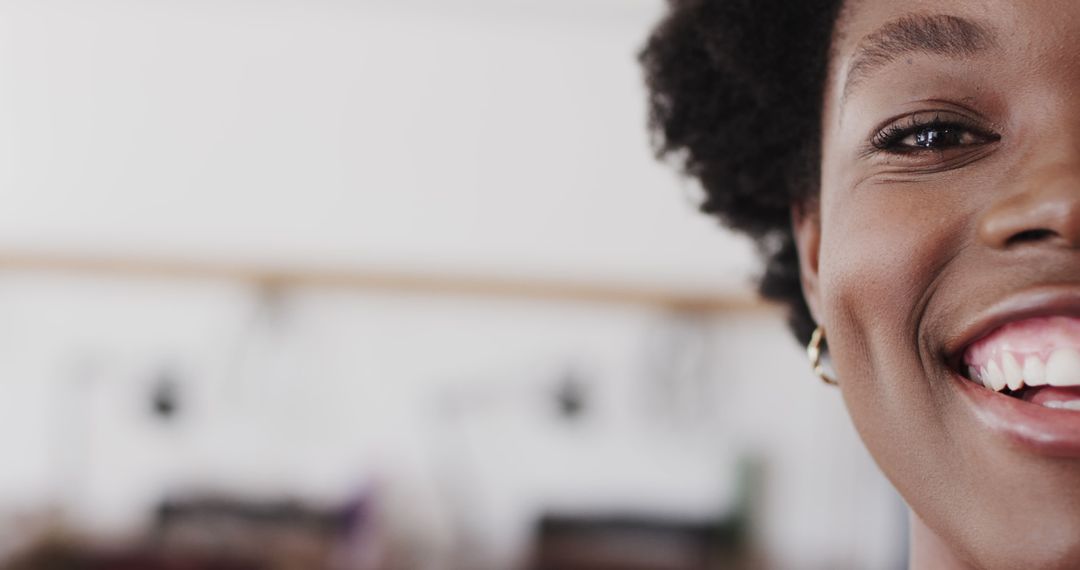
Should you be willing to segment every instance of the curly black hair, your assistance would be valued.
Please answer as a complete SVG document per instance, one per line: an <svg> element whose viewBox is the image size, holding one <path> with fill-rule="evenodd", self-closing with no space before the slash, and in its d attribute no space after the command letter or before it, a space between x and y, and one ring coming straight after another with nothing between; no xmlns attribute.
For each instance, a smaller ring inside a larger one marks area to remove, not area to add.
<svg viewBox="0 0 1080 570"><path fill-rule="evenodd" d="M823 96L832 31L843 2L837 0L668 0L668 12L652 33L639 56L649 93L649 125L658 158L675 157L682 171L699 181L706 195L700 209L754 239L765 262L758 289L763 297L784 303L789 309L789 327L805 343L815 326L801 290L797 253L790 218L791 205L817 196L820 167L820 145Z"/></svg>

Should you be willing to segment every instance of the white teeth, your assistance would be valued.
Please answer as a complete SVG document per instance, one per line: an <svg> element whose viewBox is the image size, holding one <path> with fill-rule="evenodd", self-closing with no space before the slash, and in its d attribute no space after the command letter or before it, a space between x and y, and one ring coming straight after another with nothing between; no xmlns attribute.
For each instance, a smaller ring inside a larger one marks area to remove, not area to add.
<svg viewBox="0 0 1080 570"><path fill-rule="evenodd" d="M996 391L1000 391L1004 389L1006 385L1006 379L1001 369L995 361L991 361L986 369L991 388ZM1080 355L1078 355L1077 364L1078 373L1080 371Z"/></svg>
<svg viewBox="0 0 1080 570"><path fill-rule="evenodd" d="M1023 366L1023 372L1024 383L1028 386L1041 386L1046 384L1045 366L1040 358L1036 356L1028 356L1025 360Z"/></svg>
<svg viewBox="0 0 1080 570"><path fill-rule="evenodd" d="M1052 353L1045 366L1045 374L1046 382L1052 386L1071 386L1080 385L1080 353L1070 348L1061 348Z"/></svg>
<svg viewBox="0 0 1080 570"><path fill-rule="evenodd" d="M1009 389L1014 391L1018 390L1024 385L1022 369L1014 356L1010 353L1005 353L1002 359L1002 369L1006 383Z"/></svg>
<svg viewBox="0 0 1080 570"><path fill-rule="evenodd" d="M968 366L968 377L994 391L1002 391L1006 387L1015 392L1026 386L1080 386L1080 350L1072 348L1059 348L1051 353L1045 362L1037 355L1019 356L1002 350L1000 360L991 360L982 367ZM1080 400L1077 400L1076 409L1080 410Z"/></svg>
<svg viewBox="0 0 1080 570"><path fill-rule="evenodd" d="M1080 410L1080 400L1071 400L1069 401L1048 401L1041 404L1045 407L1059 409Z"/></svg>

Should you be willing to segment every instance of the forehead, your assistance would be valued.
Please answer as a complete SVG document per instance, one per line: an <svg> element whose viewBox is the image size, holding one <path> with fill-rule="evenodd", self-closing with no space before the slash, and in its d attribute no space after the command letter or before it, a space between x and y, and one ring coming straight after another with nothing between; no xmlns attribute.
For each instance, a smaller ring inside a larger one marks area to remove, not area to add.
<svg viewBox="0 0 1080 570"><path fill-rule="evenodd" d="M900 2L893 0L847 0L839 18L834 36L831 67L834 74L846 72L845 65L850 65L872 41L891 25L914 17L937 16L949 16L962 23L969 22L992 33L995 40L999 40L1002 48L1013 54L1046 57L1061 55L1072 61L1078 59L1080 45L1076 41L1080 36L1080 2L1072 0L911 0ZM953 32L965 30L954 28Z"/></svg>
<svg viewBox="0 0 1080 570"><path fill-rule="evenodd" d="M880 107L882 96L890 100L931 90L947 94L963 85L997 98L998 104L1018 93L1039 91L1055 98L1072 98L1080 79L1080 1L1067 0L847 0L838 20L831 47L824 110L826 139L831 138L831 131L854 113L865 112L868 104Z"/></svg>

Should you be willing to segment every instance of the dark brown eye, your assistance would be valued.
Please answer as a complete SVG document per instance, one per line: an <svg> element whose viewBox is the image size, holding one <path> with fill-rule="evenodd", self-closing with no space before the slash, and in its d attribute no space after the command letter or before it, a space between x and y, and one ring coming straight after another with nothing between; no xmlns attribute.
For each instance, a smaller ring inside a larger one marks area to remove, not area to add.
<svg viewBox="0 0 1080 570"><path fill-rule="evenodd" d="M971 147L996 141L999 137L991 133L984 132L978 128L955 121L947 121L939 118L923 123L916 117L900 123L888 126L874 136L872 146L880 151L898 154L918 153L924 151L943 151L956 148Z"/></svg>
<svg viewBox="0 0 1080 570"><path fill-rule="evenodd" d="M981 140L972 133L962 128L950 126L930 126L921 127L898 142L898 146L928 149L939 149L976 144Z"/></svg>

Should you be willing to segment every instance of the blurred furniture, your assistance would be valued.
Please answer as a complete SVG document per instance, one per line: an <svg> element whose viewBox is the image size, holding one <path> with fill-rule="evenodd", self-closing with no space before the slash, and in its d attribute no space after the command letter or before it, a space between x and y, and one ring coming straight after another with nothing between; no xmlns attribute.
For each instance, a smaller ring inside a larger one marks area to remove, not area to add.
<svg viewBox="0 0 1080 570"><path fill-rule="evenodd" d="M543 518L539 524L538 537L533 566L533 570L699 570L755 568L752 550L746 540L746 528L743 521L737 519L697 522L629 517L583 517L551 515Z"/></svg>

